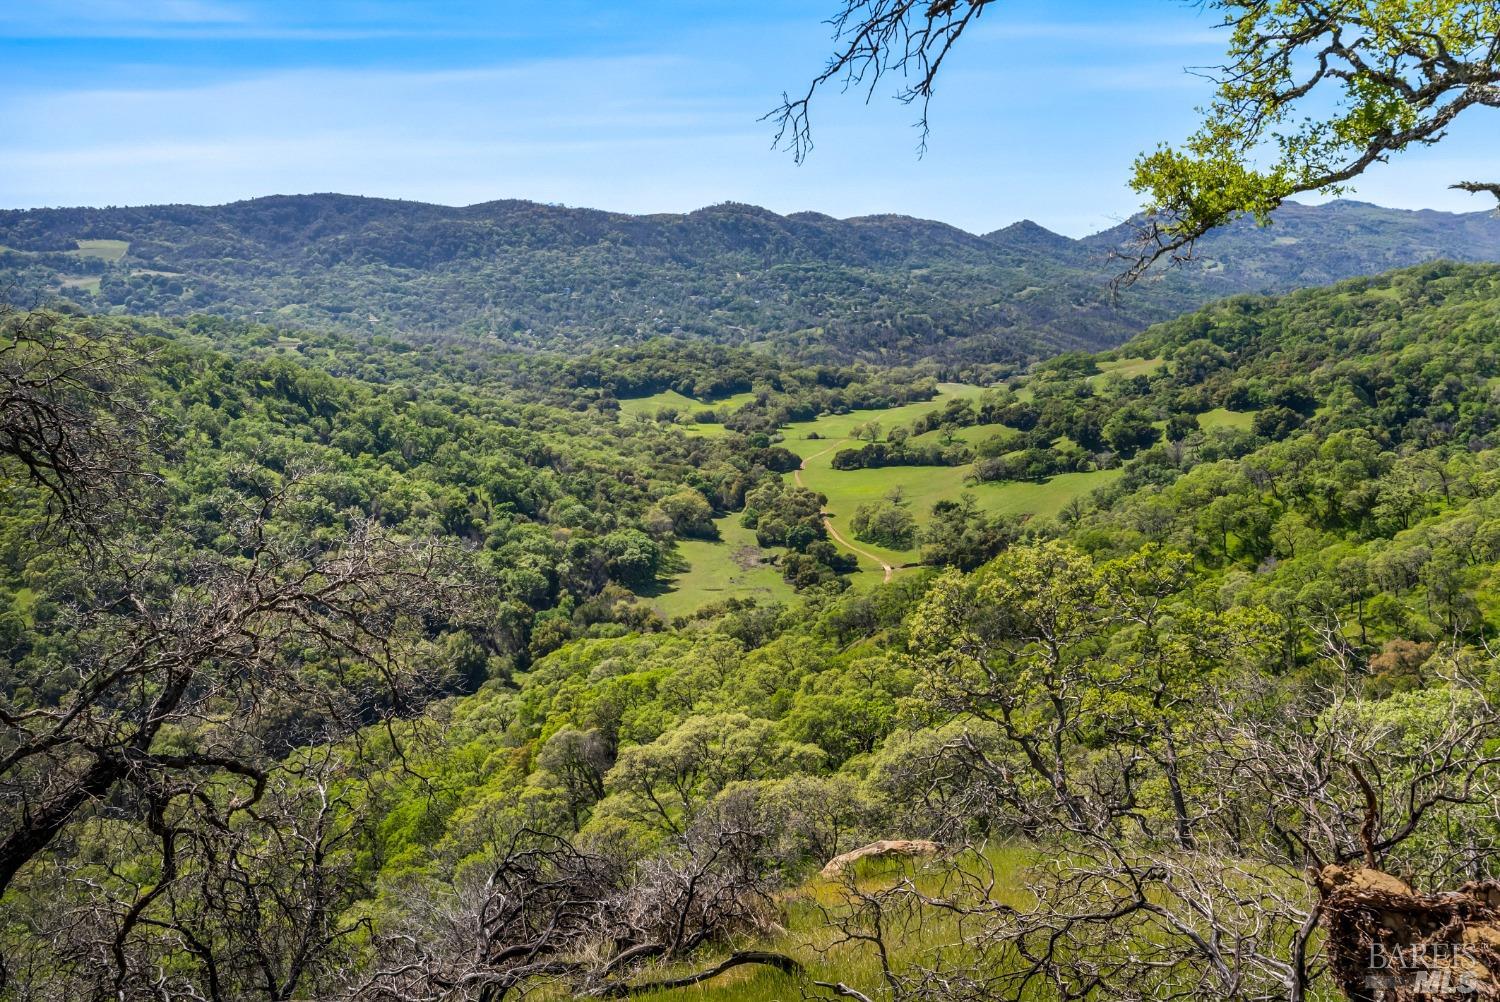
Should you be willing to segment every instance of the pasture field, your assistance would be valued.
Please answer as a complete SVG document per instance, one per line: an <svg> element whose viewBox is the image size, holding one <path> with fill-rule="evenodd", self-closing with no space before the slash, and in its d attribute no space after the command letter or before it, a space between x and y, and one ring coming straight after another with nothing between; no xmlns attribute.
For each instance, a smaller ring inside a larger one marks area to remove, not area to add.
<svg viewBox="0 0 1500 1002"><path fill-rule="evenodd" d="M1248 431L1252 428L1255 417L1255 412L1240 412L1230 411L1224 408L1219 408L1198 414L1197 418L1199 427L1203 430L1207 431L1219 428L1229 428Z"/></svg>
<svg viewBox="0 0 1500 1002"><path fill-rule="evenodd" d="M855 554L860 568L851 580L856 587L869 587L884 579L883 563L899 569L919 561L919 548L897 551L854 539L847 523L860 505L877 502L899 489L920 528L928 524L933 503L970 493L981 510L995 514L1053 516L1072 501L1112 482L1121 474L1120 469L1058 475L1044 482L965 483L972 467L893 467L859 470L833 470L833 454L863 444L850 436L857 427L876 421L883 438L891 431L943 406L950 398L977 399L985 387L945 382L934 399L883 409L862 409L789 424L784 428L782 445L803 459L804 468L789 476L827 497L826 511L832 527L853 545L840 547ZM794 593L757 545L752 531L739 526L737 514L718 520L722 541L682 541L677 552L688 566L651 599L655 607L670 619L727 597L756 597L765 601L788 600ZM668 405L688 414L705 406L736 408L751 398L749 393L713 401L698 401L671 390L621 402L622 413L652 416ZM956 430L957 438L972 445L997 434L1019 434L1003 425L979 425ZM1126 359L1109 371L1150 371L1160 360ZM688 434L724 434L720 425L681 425ZM937 443L942 432L934 430L912 439L920 444Z"/></svg>
<svg viewBox="0 0 1500 1002"><path fill-rule="evenodd" d="M810 421L794 422L783 428L784 441L779 444L805 459L836 444L842 449L858 445L850 435L855 428L873 421L880 425L882 439L893 429L907 425L916 418L939 409L951 398L976 399L984 392L984 387L966 384L942 383L934 399L883 409L876 408L853 410L843 414L826 414Z"/></svg>
<svg viewBox="0 0 1500 1002"><path fill-rule="evenodd" d="M110 262L120 261L129 249L129 241L106 239L77 240L77 249L68 253L76 257L85 258L95 258Z"/></svg>
<svg viewBox="0 0 1500 1002"><path fill-rule="evenodd" d="M1062 474L1043 482L965 483L970 466L888 466L878 469L832 469L832 458L840 449L856 449L860 444L848 435L865 422L878 422L883 435L941 407L953 398L974 399L984 393L984 387L942 382L936 399L882 410L851 411L846 414L824 414L809 422L794 422L783 429L783 446L802 458L802 468L795 474L801 484L827 497L826 511L836 529L858 547L859 573L855 577L856 586L881 579L880 561L898 568L917 561L920 549L894 550L854 539L846 524L859 505L872 503L898 489L907 500L919 527L932 521L932 504L970 492L982 510L998 514L1056 514L1070 502L1120 477L1119 469ZM971 444L1010 430L1003 425L980 425L959 430L959 438ZM940 431L921 435L913 441L937 443ZM1125 363L1160 363L1160 360L1126 359Z"/></svg>
<svg viewBox="0 0 1500 1002"><path fill-rule="evenodd" d="M77 258L93 258L112 263L121 260L128 251L130 245L128 241L109 239L92 239L88 240L75 240L76 249L59 252ZM4 245L0 245L0 253L9 253L32 256L45 252L22 250Z"/></svg>
<svg viewBox="0 0 1500 1002"><path fill-rule="evenodd" d="M652 603L667 619L690 614L702 607L729 597L754 598L763 603L791 600L795 592L784 580L780 570L767 562L770 555L759 548L753 531L740 525L740 513L716 520L721 536L719 541L689 540L678 542L678 554L687 563L687 569L670 579L663 591L651 598Z"/></svg>
<svg viewBox="0 0 1500 1002"><path fill-rule="evenodd" d="M1100 373L1087 377L1090 382L1100 381L1111 375L1127 378L1139 375L1150 375L1165 366L1165 359L1158 357L1152 358L1123 358L1100 362L1098 366Z"/></svg>
<svg viewBox="0 0 1500 1002"><path fill-rule="evenodd" d="M619 399L621 417L637 417L654 418L664 408L670 407L679 413L679 421L674 426L691 435L714 437L726 434L724 427L716 423L697 423L691 420L693 415L706 408L726 413L730 413L754 399L754 393L746 392L708 400L698 400L670 389L645 397Z"/></svg>
<svg viewBox="0 0 1500 1002"><path fill-rule="evenodd" d="M1001 514L1054 515L1073 499L1107 484L1121 474L1119 470L1064 474L1041 483L1019 482L964 483L971 466L943 467L892 467L858 470L833 470L832 459L839 450L858 447L861 443L847 436L854 428L873 420L879 422L884 434L944 405L948 399L978 397L984 387L941 383L939 395L934 400L887 409L860 410L787 425L781 444L804 459L803 469L796 474L803 485L828 497L827 513L841 533L852 539L846 523L860 505L878 501L899 488L920 527L928 524L933 503L969 492L983 511ZM893 550L858 540L860 571L855 584L867 577L877 582L883 574L879 560L898 568L918 561L919 549ZM1009 429L996 425L964 428L960 437L972 443ZM930 432L913 441L936 441L937 432Z"/></svg>
<svg viewBox="0 0 1500 1002"><path fill-rule="evenodd" d="M859 505L877 502L899 488L920 528L929 524L931 505L942 499L955 499L965 492L973 495L979 508L990 513L1049 516L1060 512L1071 500L1087 494L1119 477L1121 470L1061 474L1043 482L997 482L965 484L971 466L945 467L897 467L842 471L831 469L832 452L810 457L800 475L803 485L828 497L826 509L838 530L853 538L845 526ZM894 551L860 541L857 545L896 567L917 561L919 550ZM860 555L861 572L880 573L878 565ZM849 447L847 441L837 448Z"/></svg>
<svg viewBox="0 0 1500 1002"><path fill-rule="evenodd" d="M703 400L692 398L674 390L665 390L649 396L619 399L621 413L628 415L642 415L654 417L663 407L671 407L686 415L708 408L719 410L733 411L754 399L755 393L745 392L724 397Z"/></svg>
<svg viewBox="0 0 1500 1002"><path fill-rule="evenodd" d="M954 429L954 440L974 446L992 437L999 436L1009 439L1018 437L1020 433L1014 429L1002 424L980 424ZM935 429L909 439L912 444L925 446L942 444L943 434L942 429Z"/></svg>

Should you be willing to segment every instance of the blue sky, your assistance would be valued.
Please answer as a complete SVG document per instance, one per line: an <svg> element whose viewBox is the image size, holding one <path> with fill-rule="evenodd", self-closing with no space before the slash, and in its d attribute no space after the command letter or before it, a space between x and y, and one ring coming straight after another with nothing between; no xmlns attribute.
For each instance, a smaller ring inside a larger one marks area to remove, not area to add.
<svg viewBox="0 0 1500 1002"><path fill-rule="evenodd" d="M1137 206L1124 182L1134 153L1188 133L1208 86L1184 69L1213 63L1222 43L1210 17L1181 0L1008 0L994 5L952 60L934 103L928 153L918 159L912 111L879 92L872 103L830 91L815 109L815 151L802 166L770 147L771 129L757 118L819 68L831 49L826 19L837 0L545 0L529 3L494 0L0 0L0 123L7 151L0 159L0 206L220 202L274 193L337 191L461 204L514 197L635 212L682 211L725 200L749 201L782 212L811 209L841 216L891 211L936 219L981 233L1025 217L1074 236L1112 225ZM1449 142L1370 173L1355 195L1380 204L1473 211L1485 203L1445 188L1453 180L1492 175L1500 148L1494 115L1462 123Z"/></svg>

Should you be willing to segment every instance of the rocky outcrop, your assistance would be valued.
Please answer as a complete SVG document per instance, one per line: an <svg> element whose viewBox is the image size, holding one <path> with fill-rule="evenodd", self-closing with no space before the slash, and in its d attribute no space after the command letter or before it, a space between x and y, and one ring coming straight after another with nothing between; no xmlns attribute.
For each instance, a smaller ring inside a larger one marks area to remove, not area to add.
<svg viewBox="0 0 1500 1002"><path fill-rule="evenodd" d="M1326 948L1334 980L1352 1002L1415 1002L1455 997L1476 1000L1500 999L1500 882L1469 882L1455 890L1424 895L1396 877L1373 868L1329 866L1312 876L1321 896L1323 921L1328 933Z"/></svg>

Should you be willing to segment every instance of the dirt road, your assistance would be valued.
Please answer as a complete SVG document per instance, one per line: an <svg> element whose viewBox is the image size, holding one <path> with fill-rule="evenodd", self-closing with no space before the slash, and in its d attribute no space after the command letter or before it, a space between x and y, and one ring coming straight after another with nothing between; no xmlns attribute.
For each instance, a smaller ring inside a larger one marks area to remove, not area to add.
<svg viewBox="0 0 1500 1002"><path fill-rule="evenodd" d="M882 568L885 582L888 583L893 579L895 568L874 554L859 547L843 536L835 526L831 517L824 513L823 520L825 528L834 541L856 554L876 563ZM805 487L801 473L808 459L816 458L838 447L840 442L802 460L802 468L793 471L794 480L799 487Z"/></svg>

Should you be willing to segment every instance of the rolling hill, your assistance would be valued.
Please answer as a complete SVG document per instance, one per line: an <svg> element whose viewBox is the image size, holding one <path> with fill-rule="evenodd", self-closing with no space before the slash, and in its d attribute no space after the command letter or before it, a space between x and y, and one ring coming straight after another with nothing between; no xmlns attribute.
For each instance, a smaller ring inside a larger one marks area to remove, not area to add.
<svg viewBox="0 0 1500 1002"><path fill-rule="evenodd" d="M0 281L26 298L62 295L91 310L173 315L212 312L307 328L332 327L386 334L460 334L488 338L512 348L580 350L667 334L776 349L811 360L904 363L927 358L945 364L1025 361L1076 348L1095 350L1121 344L1150 325L1231 293L1278 292L1441 258L1468 261L1500 260L1500 215L1400 211L1354 202L1286 206L1267 229L1243 221L1203 242L1194 263L1153 276L1113 302L1107 284L1120 265L1112 256L1130 236L1129 223L1077 241L1024 221L981 237L941 223L888 214L840 220L810 212L785 216L731 202L680 215L637 216L508 200L455 207L338 195L274 196L225 205L0 211Z"/></svg>

